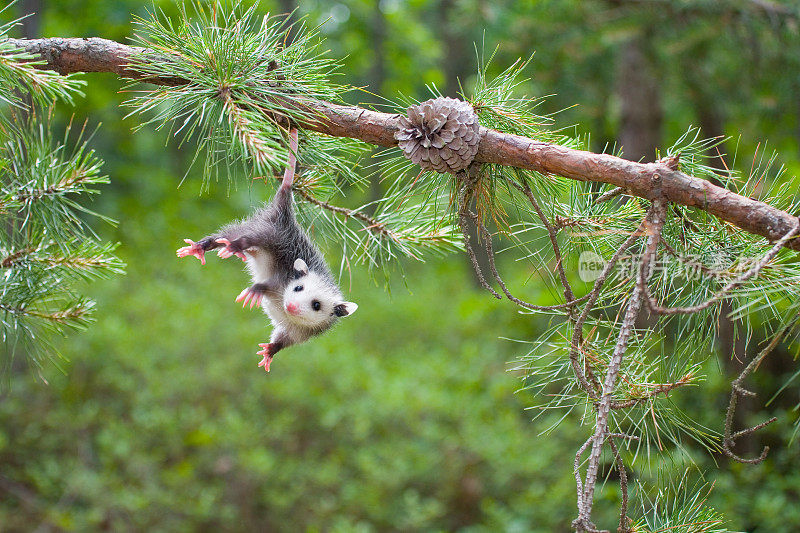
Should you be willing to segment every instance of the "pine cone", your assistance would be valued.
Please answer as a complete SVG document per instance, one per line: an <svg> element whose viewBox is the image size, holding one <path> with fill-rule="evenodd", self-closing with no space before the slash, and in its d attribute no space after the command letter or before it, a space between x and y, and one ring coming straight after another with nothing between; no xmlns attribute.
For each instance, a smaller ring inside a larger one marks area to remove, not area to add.
<svg viewBox="0 0 800 533"><path fill-rule="evenodd" d="M399 119L400 128L394 135L406 157L426 170L433 170L443 173L455 173L467 167L476 155L481 137L477 117L470 103L447 97L427 100L416 106L408 107L407 116Z"/></svg>

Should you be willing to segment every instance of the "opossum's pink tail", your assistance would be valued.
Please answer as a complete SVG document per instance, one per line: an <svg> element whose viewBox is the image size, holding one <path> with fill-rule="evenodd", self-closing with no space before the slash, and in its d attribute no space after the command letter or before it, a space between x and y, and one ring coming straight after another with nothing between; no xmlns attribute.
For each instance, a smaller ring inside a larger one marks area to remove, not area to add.
<svg viewBox="0 0 800 533"><path fill-rule="evenodd" d="M296 157L298 146L298 128L292 127L290 131L290 151L287 166L283 178L281 188L291 188L295 174L296 162Z"/></svg>

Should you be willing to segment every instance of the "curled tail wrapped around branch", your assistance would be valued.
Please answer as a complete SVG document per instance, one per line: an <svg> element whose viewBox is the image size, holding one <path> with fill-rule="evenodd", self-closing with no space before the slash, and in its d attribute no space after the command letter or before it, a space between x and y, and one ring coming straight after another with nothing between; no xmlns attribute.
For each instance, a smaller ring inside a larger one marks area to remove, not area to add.
<svg viewBox="0 0 800 533"><path fill-rule="evenodd" d="M292 186L295 174L297 161L296 157L298 148L298 131L296 127L291 127L290 132L289 159L284 174L281 186L282 189L290 190Z"/></svg>

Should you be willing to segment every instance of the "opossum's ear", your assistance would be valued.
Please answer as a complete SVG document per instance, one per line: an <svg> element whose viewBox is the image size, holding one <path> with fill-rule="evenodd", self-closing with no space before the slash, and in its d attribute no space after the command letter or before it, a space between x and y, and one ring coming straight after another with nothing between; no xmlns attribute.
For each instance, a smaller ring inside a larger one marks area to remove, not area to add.
<svg viewBox="0 0 800 533"><path fill-rule="evenodd" d="M339 317L349 316L357 310L358 305L352 302L344 302L334 306L334 313Z"/></svg>
<svg viewBox="0 0 800 533"><path fill-rule="evenodd" d="M301 275L305 275L309 272L307 264L300 258L297 258L293 266L294 270Z"/></svg>

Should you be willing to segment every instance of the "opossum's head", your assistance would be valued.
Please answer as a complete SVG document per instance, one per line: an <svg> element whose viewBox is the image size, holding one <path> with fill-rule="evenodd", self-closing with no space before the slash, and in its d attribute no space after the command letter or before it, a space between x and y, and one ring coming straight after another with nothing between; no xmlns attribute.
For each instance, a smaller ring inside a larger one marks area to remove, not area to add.
<svg viewBox="0 0 800 533"><path fill-rule="evenodd" d="M323 328L332 324L337 318L348 316L357 310L356 303L343 301L343 296L337 287L325 278L310 270L304 261L298 258L293 265L297 277L288 284L284 292L283 305L285 311L291 320L299 325L314 328Z"/></svg>

